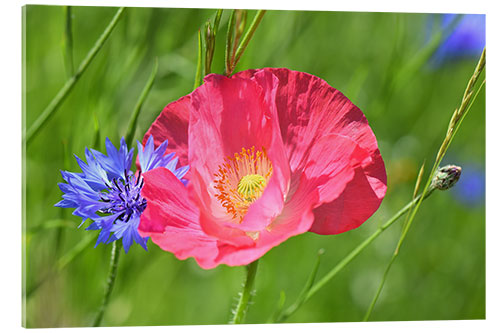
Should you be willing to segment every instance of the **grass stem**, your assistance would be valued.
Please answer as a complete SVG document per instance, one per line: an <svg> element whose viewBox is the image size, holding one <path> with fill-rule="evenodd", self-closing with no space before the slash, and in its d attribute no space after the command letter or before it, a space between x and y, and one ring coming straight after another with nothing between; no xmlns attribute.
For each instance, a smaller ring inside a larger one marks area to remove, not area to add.
<svg viewBox="0 0 500 333"><path fill-rule="evenodd" d="M437 169L442 160L465 116L468 112L484 83L478 88L474 96L474 88L477 81L485 66L485 50L483 50L482 54L468 83L466 88L459 108L454 111L451 118L446 135L438 152L435 161L428 178L425 186L422 192L424 195L429 191L433 190L431 184ZM419 200L414 208L410 211L408 220L403 229L399 240L395 250L386 268L382 279L376 292L362 321L367 321L371 314L385 283L390 270L399 253L401 247L412 224L422 201L423 200ZM417 182L417 187L420 182Z"/></svg>
<svg viewBox="0 0 500 333"><path fill-rule="evenodd" d="M29 144L35 136L55 113L59 108L62 103L67 97L76 83L77 83L79 79L86 70L106 41L117 24L125 8L120 7L104 31L93 46L71 78L67 80L63 87L59 91L49 104L31 126L23 135L23 143Z"/></svg>
<svg viewBox="0 0 500 333"><path fill-rule="evenodd" d="M141 111L143 105L154 83L158 69L158 59L155 59L151 73L145 85L137 102L136 103L129 122L125 136L125 140L128 146L132 145L132 141L136 130L138 117Z"/></svg>
<svg viewBox="0 0 500 333"><path fill-rule="evenodd" d="M63 45L64 58L66 67L66 72L69 78L74 75L74 71L73 48L73 42L72 19L72 6L64 6L65 18L65 27Z"/></svg>
<svg viewBox="0 0 500 333"><path fill-rule="evenodd" d="M384 224L379 227L374 233L360 244L347 255L320 280L310 288L308 292L302 297L300 297L279 316L277 322L283 322L300 308L299 307L309 299L340 272L344 268L381 234L402 216L410 210L420 199L423 195L419 195L405 206L401 209ZM433 191L429 191L425 196L426 199Z"/></svg>

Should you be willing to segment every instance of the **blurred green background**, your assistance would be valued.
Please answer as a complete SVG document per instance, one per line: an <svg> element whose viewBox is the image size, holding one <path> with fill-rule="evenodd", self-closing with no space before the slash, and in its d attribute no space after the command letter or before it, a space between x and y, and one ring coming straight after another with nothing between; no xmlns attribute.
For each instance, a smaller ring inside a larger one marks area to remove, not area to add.
<svg viewBox="0 0 500 333"><path fill-rule="evenodd" d="M425 158L429 170L445 133L452 112L459 105L464 89L477 61L475 57L429 66L424 50L430 38L440 31L429 14L268 11L237 68L285 67L314 74L341 91L363 110L378 140L388 173L388 193L377 213L359 228L337 236L322 236L311 233L296 236L268 252L261 260L256 282L256 294L247 314L247 323L265 323L276 309L281 291L285 292L288 306L302 289L313 266L319 249L326 249L318 274L318 279L411 199L417 171ZM97 237L97 233L77 228L80 219L53 205L62 197L57 183L62 181L59 170L79 171L72 153L83 157L85 146L103 145L106 135L116 144L125 133L129 117L157 58L159 63L158 75L139 119L136 138L140 138L165 105L190 92L193 86L197 59L197 32L209 18L213 19L216 10L128 8L104 46L62 106L26 149L26 181L24 245L26 249L26 327L87 326L91 324L102 298L111 249L110 245L93 248L94 240L72 261L54 274L54 266L85 237ZM467 187L457 187L450 191L436 193L422 205L370 319L375 321L476 319L485 318L485 222L484 189L479 191L479 200L460 201L460 191L468 191ZM228 321L245 273L245 268L221 266L211 270L203 270L191 259L181 262L149 241L148 253L136 245L120 258L117 281L103 322L103 326L146 325L221 324ZM290 317L288 322L315 322L360 321L368 307L400 235L402 219L385 232L343 271ZM28 128L69 78L64 58L65 13L60 6L28 6L23 9L25 14L25 123ZM452 144L445 161L462 165L464 178L474 168L484 181L485 142L485 106L483 89ZM74 66L80 63L116 12L116 8L72 7ZM223 73L224 43L229 11L223 12L212 71ZM95 121L101 130L96 138ZM255 12L249 11L249 21Z"/></svg>

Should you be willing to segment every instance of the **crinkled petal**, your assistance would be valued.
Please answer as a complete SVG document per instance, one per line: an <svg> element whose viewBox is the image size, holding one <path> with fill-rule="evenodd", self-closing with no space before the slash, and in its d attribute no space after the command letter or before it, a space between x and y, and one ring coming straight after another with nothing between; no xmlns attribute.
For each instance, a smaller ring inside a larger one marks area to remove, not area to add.
<svg viewBox="0 0 500 333"><path fill-rule="evenodd" d="M333 134L346 137L353 141L359 146L360 150L364 150L368 155L361 163L353 166L357 176L351 179L352 185L345 188L350 190L341 194L337 200L341 201L345 199L344 195L349 194L350 207L359 207L355 209L343 209L337 202L336 211L338 215L322 220L310 231L327 234L332 230L340 230L347 231L349 226L360 226L360 218L367 218L372 215L379 206L385 194L387 181L384 163L381 158L376 139L363 113L340 92L321 79L308 73L297 72L282 68L267 68L262 70L251 70L238 73L234 76L245 78L253 78L261 71L270 71L278 78L279 84L276 95L276 101L281 132L289 160L292 174L292 184L295 184L310 162L310 153L314 146L323 137ZM365 197L361 195L356 195L356 184L368 184L372 189L362 189L363 193L375 192L375 196L368 196L372 203L365 208ZM362 183L363 177L370 179L368 183ZM342 215L342 222L336 217ZM317 212L321 212L323 208L318 208Z"/></svg>
<svg viewBox="0 0 500 333"><path fill-rule="evenodd" d="M145 145L150 136L154 136L154 141L156 148L164 142L168 140L169 144L166 150L167 153L175 152L177 157L179 157L181 165L188 165L188 155L187 151L188 143L188 131L190 103L190 95L187 95L174 102L168 104L153 123L146 133L143 139L143 143Z"/></svg>
<svg viewBox="0 0 500 333"><path fill-rule="evenodd" d="M164 250L174 253L177 258L182 260L193 256L202 268L211 268L216 266L214 259L217 254L216 240L203 232L199 224L199 213L197 209L190 201L187 188L168 170L164 168L158 168L144 174L145 183L141 193L143 197L147 199L148 203L146 210L142 213L138 230L142 237L149 236L154 243Z"/></svg>
<svg viewBox="0 0 500 333"><path fill-rule="evenodd" d="M194 195L194 199L200 207L200 223L205 232L231 243L236 244L248 243L252 240L246 235L246 231L258 231L266 227L283 209L285 197L289 184L290 172L279 130L275 105L272 94L266 94L264 88L272 89L277 83L276 79L271 73L262 73L261 81L232 78L213 74L205 77L205 83L191 94L192 106L190 113L189 140L189 161L192 172L190 185ZM265 150L273 166L273 173L260 199L253 203L241 224L236 223L217 198L214 186L215 175L225 161L224 159L251 147Z"/></svg>
<svg viewBox="0 0 500 333"><path fill-rule="evenodd" d="M382 163L380 155L374 157L371 164L359 166L355 169L355 174L351 182L348 183L342 195L338 198L330 202L324 204L314 210L315 217L315 221L311 231L320 234L338 234L358 227L372 215L379 207L386 191L386 184L380 179L385 179L385 171L378 166ZM360 205L360 198L363 198L363 203Z"/></svg>

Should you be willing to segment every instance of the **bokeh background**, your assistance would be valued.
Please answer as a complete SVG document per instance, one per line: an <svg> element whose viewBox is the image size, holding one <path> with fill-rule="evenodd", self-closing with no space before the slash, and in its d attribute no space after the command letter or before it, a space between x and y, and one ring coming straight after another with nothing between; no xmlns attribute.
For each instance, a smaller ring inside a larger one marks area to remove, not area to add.
<svg viewBox="0 0 500 333"><path fill-rule="evenodd" d="M311 233L296 236L268 252L261 260L256 282L256 293L247 315L247 323L265 323L275 311L283 290L288 306L301 291L314 264L319 249L326 249L318 273L318 279L411 199L417 171L425 159L429 170L445 133L451 114L459 104L465 87L479 56L484 39L484 15L466 16L449 41L442 34L450 18L433 14L268 11L237 68L285 67L318 75L341 91L362 109L378 139L388 174L388 192L379 210L359 228L337 236L322 236ZM62 181L59 170L79 170L73 154L83 156L85 146L100 148L107 136L115 143L124 135L130 115L157 58L159 66L156 80L139 119L136 138L140 138L165 105L190 92L193 86L197 59L197 32L208 19L213 19L216 10L149 8L129 8L98 55L54 116L26 148L23 244L25 248L25 317L27 327L90 326L100 304L108 271L111 245L93 246L98 233L77 228L80 219L54 206L61 196L57 183ZM463 166L462 180L451 191L436 193L422 205L371 317L373 321L485 319L485 166L485 98L483 89L469 112L444 161ZM148 253L137 245L121 257L116 284L103 322L104 326L147 325L221 324L228 321L245 273L244 268L222 266L204 271L191 259L181 262L149 241ZM402 219L386 231L356 259L289 318L288 322L315 322L360 321L367 309L401 233ZM23 9L24 21L25 125L29 127L70 76L65 58L65 11L61 6L28 6ZM80 63L116 12L116 8L72 7L73 51L75 67ZM212 71L223 73L224 41L229 11L225 11L221 23ZM249 22L255 12L249 10Z"/></svg>

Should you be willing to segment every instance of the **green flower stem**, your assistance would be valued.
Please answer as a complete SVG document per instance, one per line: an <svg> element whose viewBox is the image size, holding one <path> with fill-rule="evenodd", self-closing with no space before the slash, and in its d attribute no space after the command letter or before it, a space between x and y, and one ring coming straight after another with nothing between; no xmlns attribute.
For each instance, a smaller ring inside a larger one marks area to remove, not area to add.
<svg viewBox="0 0 500 333"><path fill-rule="evenodd" d="M128 124L127 131L125 136L125 140L128 146L130 146L136 130L137 124L137 120L143 105L154 83L158 68L158 59L155 59L151 73L146 84L143 89L139 98L135 105L133 112Z"/></svg>
<svg viewBox="0 0 500 333"><path fill-rule="evenodd" d="M227 74L230 72L231 64L231 52L233 40L233 36L235 21L235 14L236 10L232 10L230 16L228 24L226 40L225 51L225 75L229 76L231 74Z"/></svg>
<svg viewBox="0 0 500 333"><path fill-rule="evenodd" d="M419 195L400 210L390 219L386 223L382 225L369 237L353 250L341 261L322 278L322 279L312 286L306 294L298 299L280 315L278 317L277 322L283 322L290 316L304 303L317 292L334 277L355 258L383 232L414 206L420 199L422 195ZM431 190L426 193L424 199L431 195L434 192Z"/></svg>
<svg viewBox="0 0 500 333"><path fill-rule="evenodd" d="M209 19L205 25L204 35L205 37L205 70L204 75L208 75L212 72L211 68L214 54L215 50L215 43L218 29L222 15L223 11L222 9L218 9L216 13L213 26L211 24Z"/></svg>
<svg viewBox="0 0 500 333"><path fill-rule="evenodd" d="M109 24L84 59L72 77L68 79L61 89L27 131L23 135L23 142L29 144L33 138L52 116L69 94L76 83L88 67L106 41L117 24L125 8L120 7Z"/></svg>
<svg viewBox="0 0 500 333"><path fill-rule="evenodd" d="M256 274L258 265L258 260L257 260L246 266L247 270L246 280L243 285L243 290L239 295L240 297L236 308L234 311L234 315L229 324L239 324L243 323L244 317L246 313L248 306L249 301L251 297L252 292Z"/></svg>
<svg viewBox="0 0 500 333"><path fill-rule="evenodd" d="M232 69L234 69L253 36L263 17L266 12L266 10L259 10L253 20L249 29L243 38L240 45L239 45L235 55L234 65L233 63Z"/></svg>
<svg viewBox="0 0 500 333"><path fill-rule="evenodd" d="M112 247L110 265L107 281L105 292L102 301L101 306L93 323L93 327L97 327L100 326L103 316L108 304L109 300L114 284L116 276L121 247L121 243L114 241Z"/></svg>
<svg viewBox="0 0 500 333"><path fill-rule="evenodd" d="M197 88L201 84L202 72L202 41L201 32L202 31L198 30L198 48L197 67L195 76L195 80L193 90Z"/></svg>
<svg viewBox="0 0 500 333"><path fill-rule="evenodd" d="M235 68L245 50L254 34L261 21L263 17L267 10L259 10L255 16L248 30L241 41L241 42L236 50L234 57L230 57L230 50L232 43L236 43L233 40L231 43L233 33L234 21L234 10L230 18L228 30L228 36L226 44L226 70L225 75L230 76ZM232 46L235 47L235 45Z"/></svg>
<svg viewBox="0 0 500 333"><path fill-rule="evenodd" d="M108 304L109 300L116 278L118 264L122 243L114 240L111 252L110 267L108 275L106 287L101 306L93 324L94 327L100 326L101 321ZM158 62L156 58L152 71L146 84L135 106L131 117L129 123L125 137L126 142L130 147L136 128L137 120L143 105L153 85L158 69Z"/></svg>
<svg viewBox="0 0 500 333"><path fill-rule="evenodd" d="M234 69L235 65L235 57L237 49L240 44L240 41L244 31L246 24L247 18L247 14L248 16L247 10L236 10L235 15L235 23L234 30L235 28L231 55L231 59L232 69Z"/></svg>
<svg viewBox="0 0 500 333"><path fill-rule="evenodd" d="M73 44L72 21L72 6L64 6L65 20L65 30L63 43L64 61L65 59L66 70L68 77L71 77L74 73L73 48Z"/></svg>

